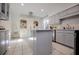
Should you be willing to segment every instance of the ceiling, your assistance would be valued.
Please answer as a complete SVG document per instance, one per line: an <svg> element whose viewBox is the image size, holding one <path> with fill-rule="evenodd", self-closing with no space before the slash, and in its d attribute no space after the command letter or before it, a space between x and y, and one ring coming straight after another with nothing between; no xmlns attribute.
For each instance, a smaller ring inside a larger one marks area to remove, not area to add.
<svg viewBox="0 0 79 59"><path fill-rule="evenodd" d="M73 3L24 3L23 7L21 3L11 3L10 5L10 9L13 14L22 15L28 15L29 12L33 12L33 15L36 16L40 17L44 17L48 15L48 16L51 15L55 14L56 13L71 7L77 4Z"/></svg>

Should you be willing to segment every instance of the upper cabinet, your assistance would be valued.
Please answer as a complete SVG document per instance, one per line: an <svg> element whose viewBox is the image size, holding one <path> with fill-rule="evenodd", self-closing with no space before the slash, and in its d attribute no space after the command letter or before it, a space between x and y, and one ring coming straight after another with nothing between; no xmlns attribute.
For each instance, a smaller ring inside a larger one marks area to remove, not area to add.
<svg viewBox="0 0 79 59"><path fill-rule="evenodd" d="M9 14L9 4L7 3L0 3L0 20L8 20Z"/></svg>
<svg viewBox="0 0 79 59"><path fill-rule="evenodd" d="M50 22L53 24L61 24L62 21L66 18L75 16L79 15L79 4L77 5L76 5L72 7L58 13L54 15L53 15L50 17L52 21Z"/></svg>
<svg viewBox="0 0 79 59"><path fill-rule="evenodd" d="M74 6L63 11L59 13L58 14L60 19L61 19L73 16L78 15L79 15L79 4L75 6Z"/></svg>
<svg viewBox="0 0 79 59"><path fill-rule="evenodd" d="M60 24L60 22L59 18L60 18L58 14L56 14L54 15L49 17L50 19L50 24Z"/></svg>

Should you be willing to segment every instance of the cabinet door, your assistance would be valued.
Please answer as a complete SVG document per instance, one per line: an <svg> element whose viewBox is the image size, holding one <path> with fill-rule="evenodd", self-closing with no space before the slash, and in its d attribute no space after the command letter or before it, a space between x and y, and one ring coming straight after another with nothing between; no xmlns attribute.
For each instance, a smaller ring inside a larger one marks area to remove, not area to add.
<svg viewBox="0 0 79 59"><path fill-rule="evenodd" d="M1 2L0 4L0 14L1 12Z"/></svg>
<svg viewBox="0 0 79 59"><path fill-rule="evenodd" d="M74 34L72 34L66 33L68 34L64 34L65 39L64 40L64 44L65 44L69 46L74 48Z"/></svg>
<svg viewBox="0 0 79 59"><path fill-rule="evenodd" d="M56 32L56 41L60 43L64 44L63 38L64 40L63 32L59 31L60 32Z"/></svg>
<svg viewBox="0 0 79 59"><path fill-rule="evenodd" d="M61 18L64 18L72 16L77 15L79 14L79 5L75 5L77 6L74 6L68 9L63 11L62 14L63 16ZM65 15L63 15L63 14L64 14Z"/></svg>
<svg viewBox="0 0 79 59"><path fill-rule="evenodd" d="M0 55L1 53L1 49L2 51L1 46L1 32L0 35Z"/></svg>
<svg viewBox="0 0 79 59"><path fill-rule="evenodd" d="M0 19L6 20L7 18L8 20L9 14L9 4L7 3L0 3Z"/></svg>
<svg viewBox="0 0 79 59"><path fill-rule="evenodd" d="M9 45L9 36L8 31L5 31L5 38L6 44L5 42L6 49L6 51Z"/></svg>
<svg viewBox="0 0 79 59"><path fill-rule="evenodd" d="M7 17L9 17L9 4L7 4Z"/></svg>
<svg viewBox="0 0 79 59"><path fill-rule="evenodd" d="M7 2L5 5L5 14L7 20L9 16L9 4Z"/></svg>
<svg viewBox="0 0 79 59"><path fill-rule="evenodd" d="M5 3L1 3L1 11L4 15L5 13Z"/></svg>
<svg viewBox="0 0 79 59"><path fill-rule="evenodd" d="M55 16L54 15L50 17L50 24L55 24Z"/></svg>
<svg viewBox="0 0 79 59"><path fill-rule="evenodd" d="M5 51L6 49L5 42L6 44L5 39L5 32L4 31L0 31L1 39L0 37L1 44L0 45L1 49L1 53L2 55Z"/></svg>
<svg viewBox="0 0 79 59"><path fill-rule="evenodd" d="M54 17L55 21L54 19L55 24L60 24L59 15L57 13Z"/></svg>
<svg viewBox="0 0 79 59"><path fill-rule="evenodd" d="M0 3L0 19L6 19L5 15L5 11L6 7L5 9L5 3Z"/></svg>

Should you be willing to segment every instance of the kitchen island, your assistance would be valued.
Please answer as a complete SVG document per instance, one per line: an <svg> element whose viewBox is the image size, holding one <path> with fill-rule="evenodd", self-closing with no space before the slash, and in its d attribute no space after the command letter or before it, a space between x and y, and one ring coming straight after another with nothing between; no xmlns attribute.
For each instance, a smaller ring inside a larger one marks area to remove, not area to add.
<svg viewBox="0 0 79 59"><path fill-rule="evenodd" d="M33 30L33 37L35 37L36 38L33 43L33 54L36 55L48 55L52 54L52 39L53 33L52 35L52 30Z"/></svg>

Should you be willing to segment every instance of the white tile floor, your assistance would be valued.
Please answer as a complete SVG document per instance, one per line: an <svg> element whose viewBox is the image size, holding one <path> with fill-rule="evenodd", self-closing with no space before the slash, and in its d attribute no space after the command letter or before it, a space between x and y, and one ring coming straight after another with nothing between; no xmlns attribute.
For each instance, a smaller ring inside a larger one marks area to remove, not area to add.
<svg viewBox="0 0 79 59"><path fill-rule="evenodd" d="M74 49L69 48L60 44L53 42L52 45L53 49L52 47L52 54L55 55L73 55L74 53Z"/></svg>
<svg viewBox="0 0 79 59"><path fill-rule="evenodd" d="M32 55L32 49L30 44L28 40L23 40L23 41L16 39L11 41L10 42L7 53L5 54L8 55Z"/></svg>
<svg viewBox="0 0 79 59"><path fill-rule="evenodd" d="M32 41L26 40L22 40L24 41L16 39L11 41L10 42L10 46L9 44L8 50L6 54L7 55L32 55L33 51L32 50ZM72 55L74 51L74 50L59 44L53 42L52 45L52 55Z"/></svg>

